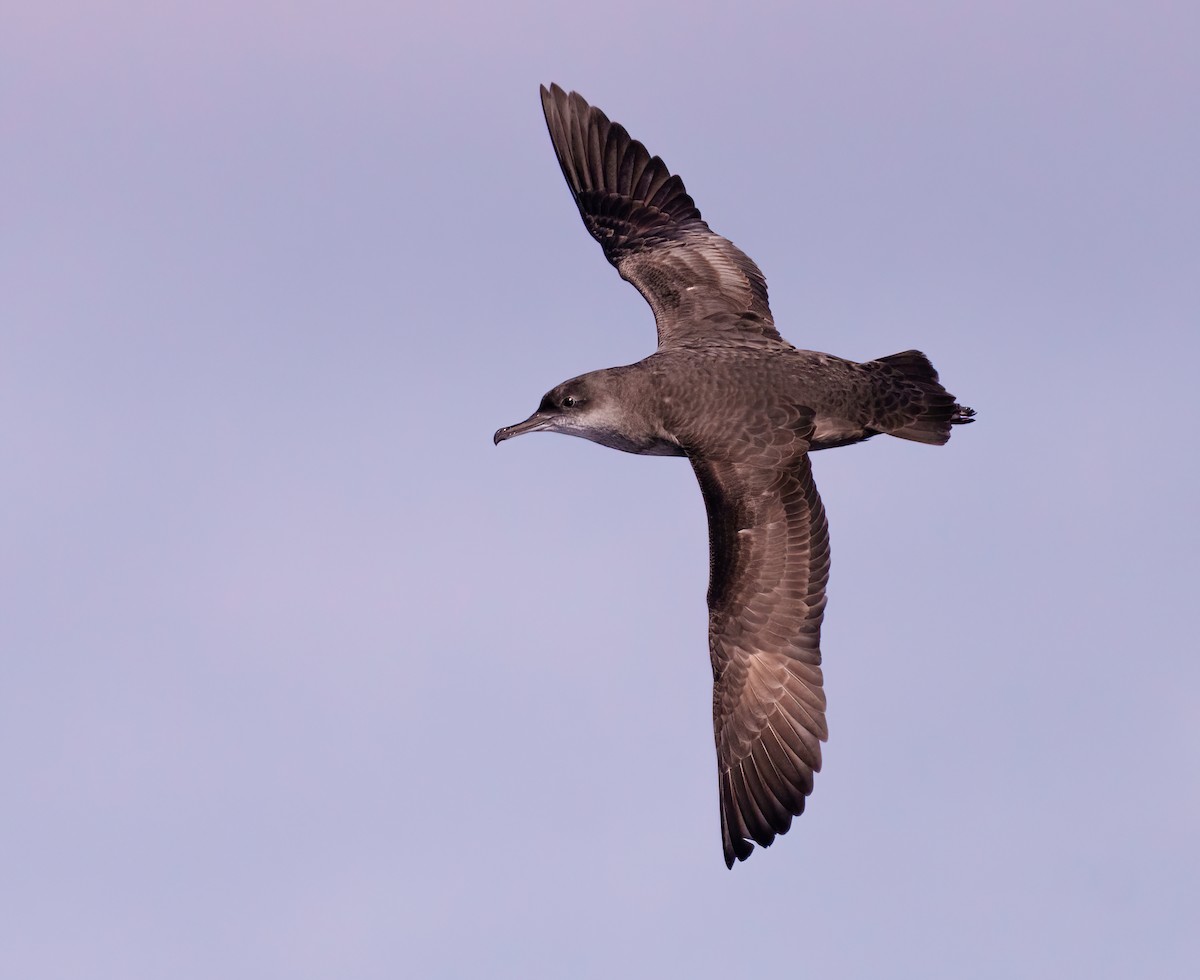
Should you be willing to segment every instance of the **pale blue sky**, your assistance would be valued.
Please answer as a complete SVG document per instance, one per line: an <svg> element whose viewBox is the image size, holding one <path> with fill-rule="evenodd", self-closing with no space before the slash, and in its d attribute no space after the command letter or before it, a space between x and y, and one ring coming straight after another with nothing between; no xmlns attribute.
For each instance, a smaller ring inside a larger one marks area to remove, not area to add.
<svg viewBox="0 0 1200 980"><path fill-rule="evenodd" d="M795 977L846 978L1193 977L1200 954L1200 672L1193 597L1200 574L1194 408L1200 352L1200 14L1187 3L640 4L348 3L22 4L0 15L0 592L0 766L7 798L0 848L0 963L16 978ZM831 736L809 810L775 846L728 873L721 862L704 609L707 548L702 500L686 461L626 456L577 440L539 436L493 448L491 431L528 415L546 388L581 371L639 359L654 345L649 308L609 267L579 221L543 130L537 84L577 88L680 172L706 218L763 267L779 327L792 342L861 360L917 346L980 419L941 450L884 439L815 458L835 549L824 643Z"/></svg>

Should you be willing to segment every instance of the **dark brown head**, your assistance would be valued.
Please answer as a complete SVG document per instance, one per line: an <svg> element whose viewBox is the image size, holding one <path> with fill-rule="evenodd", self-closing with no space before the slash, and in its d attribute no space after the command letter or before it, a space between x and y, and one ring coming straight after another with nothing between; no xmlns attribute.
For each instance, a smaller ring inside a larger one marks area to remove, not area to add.
<svg viewBox="0 0 1200 980"><path fill-rule="evenodd" d="M627 382L626 369L616 368L593 372L567 381L555 387L544 396L537 410L527 420L499 429L494 436L494 444L530 432L555 432L581 437L613 449L642 454L681 454L678 446L666 437L661 424L652 409L653 400L640 398L637 386Z"/></svg>

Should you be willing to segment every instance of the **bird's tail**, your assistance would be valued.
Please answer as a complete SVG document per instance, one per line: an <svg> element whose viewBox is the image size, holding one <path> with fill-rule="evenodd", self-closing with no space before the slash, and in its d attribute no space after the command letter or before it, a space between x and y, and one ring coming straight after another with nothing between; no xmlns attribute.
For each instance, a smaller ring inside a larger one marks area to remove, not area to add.
<svg viewBox="0 0 1200 980"><path fill-rule="evenodd" d="M938 373L925 355L914 349L876 359L876 363L883 364L919 390L915 407L918 413L915 418L911 417L900 426L886 430L889 434L905 439L933 445L941 445L948 441L952 425L972 423L975 412L971 408L958 404L955 399L939 382Z"/></svg>

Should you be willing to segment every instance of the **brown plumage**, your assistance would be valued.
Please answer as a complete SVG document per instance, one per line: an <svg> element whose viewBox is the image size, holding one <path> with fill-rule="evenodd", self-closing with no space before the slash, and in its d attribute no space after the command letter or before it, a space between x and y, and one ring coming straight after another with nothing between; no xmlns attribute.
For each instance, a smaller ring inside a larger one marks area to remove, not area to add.
<svg viewBox="0 0 1200 980"><path fill-rule="evenodd" d="M637 364L591 372L552 388L531 418L496 432L495 443L532 430L573 434L625 452L688 456L707 505L710 542L709 632L723 849L727 866L750 856L754 842L767 847L802 811L821 762L821 743L827 736L819 636L830 564L827 520L811 474L810 452L861 441L881 433L940 446L948 440L952 425L970 422L974 413L945 392L929 359L915 350L860 363L792 347L775 330L763 275L750 258L707 226L680 179L621 127L575 94L554 86L540 91L554 150L585 224L623 278L631 282L652 306L658 328L658 350Z"/></svg>

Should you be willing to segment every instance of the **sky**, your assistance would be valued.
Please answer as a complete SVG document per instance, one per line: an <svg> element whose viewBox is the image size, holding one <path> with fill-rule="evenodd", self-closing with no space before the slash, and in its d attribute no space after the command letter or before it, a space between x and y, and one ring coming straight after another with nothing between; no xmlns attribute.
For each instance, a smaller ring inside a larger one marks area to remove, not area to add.
<svg viewBox="0 0 1200 980"><path fill-rule="evenodd" d="M1200 348L1200 12L1187 2L609 3L599 9L560 3L46 3L8 5L0 21L0 732L0 963L22 979L788 976L832 978L1193 977L1200 957L1200 679L1194 595L1200 576L1200 474L1192 426ZM706 631L707 548L702 500L686 460L636 457L555 435L491 445L495 428L524 418L561 379L649 355L655 341L649 308L611 269L580 223L546 137L536 86L553 81L581 92L680 173L707 220L761 265L781 332L796 345L861 360L919 347L978 418L941 449L881 438L813 460L831 526L833 565L823 642L830 737L808 809L787 835L729 873L721 860Z"/></svg>

